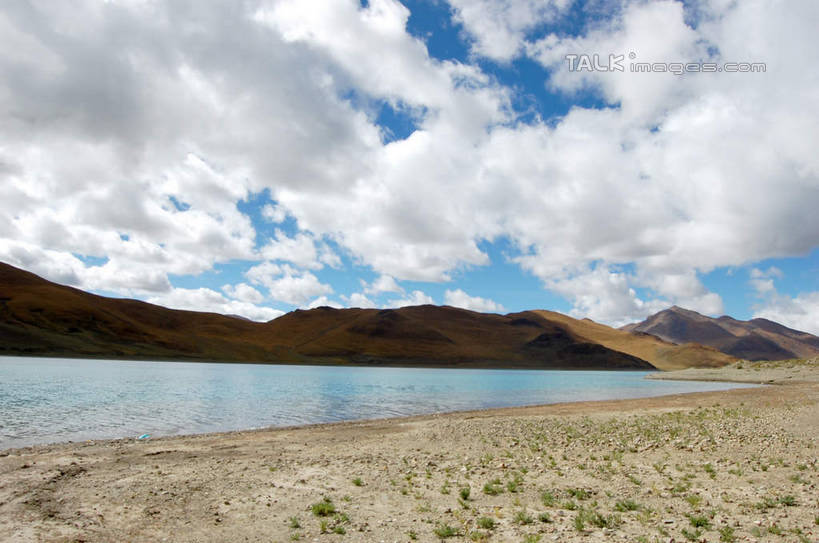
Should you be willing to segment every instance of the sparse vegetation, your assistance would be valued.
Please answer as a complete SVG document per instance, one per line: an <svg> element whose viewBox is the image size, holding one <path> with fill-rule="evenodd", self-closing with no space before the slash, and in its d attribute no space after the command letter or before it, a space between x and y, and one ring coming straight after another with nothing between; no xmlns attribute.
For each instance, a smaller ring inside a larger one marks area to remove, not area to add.
<svg viewBox="0 0 819 543"><path fill-rule="evenodd" d="M736 536L734 534L734 528L730 526L724 526L719 529L720 541L724 543L732 543L736 540Z"/></svg>
<svg viewBox="0 0 819 543"><path fill-rule="evenodd" d="M541 501L545 507L552 507L556 504L556 499L553 493L549 490L541 492Z"/></svg>
<svg viewBox="0 0 819 543"><path fill-rule="evenodd" d="M514 518L514 522L520 525L528 525L534 522L534 520L525 510L521 510L516 513Z"/></svg>
<svg viewBox="0 0 819 543"><path fill-rule="evenodd" d="M312 505L311 508L313 515L318 516L328 516L336 513L336 509L330 498L326 497L320 502L318 502Z"/></svg>
<svg viewBox="0 0 819 543"><path fill-rule="evenodd" d="M445 524L440 524L432 531L436 536L442 539L453 537L460 535L460 532L455 528L449 525Z"/></svg>
<svg viewBox="0 0 819 543"><path fill-rule="evenodd" d="M702 497L699 495L694 494L690 494L685 497L685 499L689 504L692 508L696 509L702 502Z"/></svg>
<svg viewBox="0 0 819 543"><path fill-rule="evenodd" d="M624 500L618 500L615 504L615 511L622 512L635 511L640 509L640 506L634 501L630 499Z"/></svg>
<svg viewBox="0 0 819 543"><path fill-rule="evenodd" d="M689 515L688 517L690 524L696 528L703 528L708 529L710 526L710 520L707 516L701 515Z"/></svg>
<svg viewBox="0 0 819 543"><path fill-rule="evenodd" d="M484 485L483 489L483 493L485 494L494 496L502 493L503 489L501 481L498 477L489 482Z"/></svg>

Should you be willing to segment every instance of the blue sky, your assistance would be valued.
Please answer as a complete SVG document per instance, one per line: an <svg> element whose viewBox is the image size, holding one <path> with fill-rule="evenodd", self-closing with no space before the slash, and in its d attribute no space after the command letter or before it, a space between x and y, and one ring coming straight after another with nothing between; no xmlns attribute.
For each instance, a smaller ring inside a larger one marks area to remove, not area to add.
<svg viewBox="0 0 819 543"><path fill-rule="evenodd" d="M71 7L0 8L0 51L0 80L0 259L53 280L111 296L132 297L172 307L228 313L264 321L301 306L384 307L432 302L501 313L541 307L620 326L675 304L705 313L746 319L761 316L819 334L819 160L815 151L819 135L818 74L801 68L819 59L812 42L819 9L811 0L795 1L787 10L762 2L603 0L315 0L263 0L235 5L86 1ZM649 72L584 70L570 70L566 55L621 55L652 64ZM668 64L720 66L715 73L664 73L655 67ZM752 63L765 69L729 74L727 63Z"/></svg>

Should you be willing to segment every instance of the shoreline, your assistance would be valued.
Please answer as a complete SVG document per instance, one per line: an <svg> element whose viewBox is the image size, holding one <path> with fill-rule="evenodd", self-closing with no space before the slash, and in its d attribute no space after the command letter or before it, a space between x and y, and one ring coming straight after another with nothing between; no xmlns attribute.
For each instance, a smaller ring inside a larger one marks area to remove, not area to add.
<svg viewBox="0 0 819 543"><path fill-rule="evenodd" d="M648 374L645 378L655 380L699 381L710 382L725 382L767 385L783 385L797 383L819 383L819 358L753 362L742 361L718 368L692 368L667 372L660 372Z"/></svg>
<svg viewBox="0 0 819 543"><path fill-rule="evenodd" d="M226 438L239 435L270 432L304 430L340 429L371 424L426 422L446 417L482 418L512 416L525 416L530 412L549 414L573 414L591 412L608 412L610 408L622 403L645 400L647 405L633 408L623 412L656 407L655 403L649 400L657 400L656 404L677 404L677 398L686 400L691 396L701 395L707 398L713 395L737 391L754 390L773 383L760 383L718 380L705 381L752 385L747 387L707 391L684 392L645 397L602 400L583 400L515 406L496 407L438 412L432 413L375 418L370 418L251 428L199 433L186 433L153 437L142 441L135 437L97 438L74 441L70 440L5 448L0 449L0 458L16 452L37 452L37 449L91 445L114 444L135 442L156 443L165 440L206 438ZM679 379L687 381L694 379Z"/></svg>
<svg viewBox="0 0 819 543"><path fill-rule="evenodd" d="M485 370L544 371L591 371L640 372L665 371L653 366L649 368L621 368L599 367L578 368L577 365L556 365L548 367L490 359L484 360L452 361L431 362L426 359L375 359L369 362L338 359L339 358L315 358L304 360L250 360L237 360L186 358L175 359L159 357L155 358L145 357L118 357L109 355L89 356L50 354L17 354L1 353L0 358L27 358L63 360L78 360L124 362L199 363L206 364L292 366L319 367L421 369L463 370L468 369Z"/></svg>
<svg viewBox="0 0 819 543"><path fill-rule="evenodd" d="M699 539L765 540L780 531L797 541L816 541L819 474L816 444L819 437L819 371L811 364L809 372L786 369L802 379L777 386L689 393L637 399L577 402L233 432L164 437L142 441L130 439L39 445L0 452L0 541L290 541L436 541L446 533L460 534L447 541L584 541L600 535L614 541L682 541L699 531ZM314 514L314 506L328 498L336 513Z"/></svg>
<svg viewBox="0 0 819 543"><path fill-rule="evenodd" d="M500 416L520 410L537 410L566 405L581 405L582 410L602 403L607 405L640 400L662 399L699 394L722 393L746 388L727 388L721 390L707 391L677 392L652 396L641 396L630 398L566 401L513 406L493 407L405 415L295 424L283 426L273 426L242 428L204 432L184 433L149 437L150 441L173 439L194 438L200 436L220 437L228 435L307 428L318 429L348 424L376 423L390 421L410 421L432 419L441 417L462 415L479 416L483 414L490 416ZM135 436L124 436L120 437L103 437L78 440L66 440L7 447L0 446L0 458L14 451L50 447L79 445L93 443L109 443L138 441ZM723 382L740 385L747 385L749 389L755 388L772 383L757 383L749 381L731 381L724 379L702 379L686 378L679 381ZM651 377L659 374L649 373L643 379L670 380L678 380L673 378ZM609 370L617 373L624 371L632 372L637 371L646 372L646 370ZM535 370L539 371L564 371L562 370ZM461 369L459 368L434 368L438 369ZM587 370L596 372L606 370ZM661 372L665 374L678 372Z"/></svg>

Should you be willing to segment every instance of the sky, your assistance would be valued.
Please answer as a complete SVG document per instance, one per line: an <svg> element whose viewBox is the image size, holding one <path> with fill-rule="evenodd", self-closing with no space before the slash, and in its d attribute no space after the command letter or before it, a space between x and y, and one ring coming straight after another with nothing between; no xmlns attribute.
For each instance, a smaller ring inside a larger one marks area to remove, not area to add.
<svg viewBox="0 0 819 543"><path fill-rule="evenodd" d="M676 304L711 316L763 317L819 334L819 4L814 0L617 0L247 0L242 2L125 0L60 2L14 0L0 5L0 260L56 281L108 296L135 298L174 308L211 311L265 321L300 307L395 307L433 302L498 314L542 307L620 327Z"/></svg>

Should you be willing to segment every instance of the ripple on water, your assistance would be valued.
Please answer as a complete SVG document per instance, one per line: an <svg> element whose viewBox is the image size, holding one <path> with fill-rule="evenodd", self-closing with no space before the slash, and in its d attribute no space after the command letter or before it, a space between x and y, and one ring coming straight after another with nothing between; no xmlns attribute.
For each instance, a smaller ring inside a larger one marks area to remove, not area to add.
<svg viewBox="0 0 819 543"><path fill-rule="evenodd" d="M0 449L41 443L136 436L146 433L156 436L305 424L563 402L645 397L686 392L721 390L751 385L651 380L643 379L647 372L440 369L418 368L383 368L88 360L0 357Z"/></svg>

